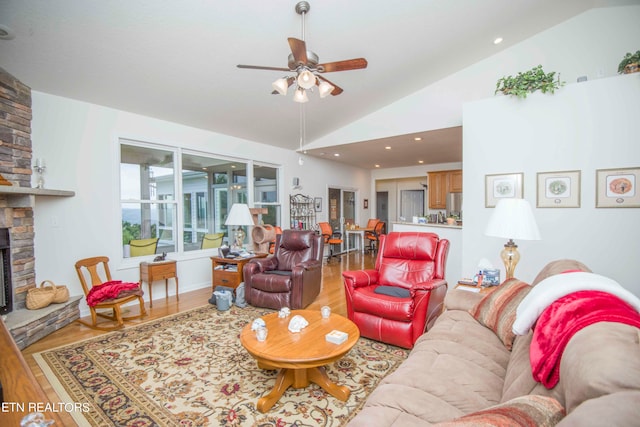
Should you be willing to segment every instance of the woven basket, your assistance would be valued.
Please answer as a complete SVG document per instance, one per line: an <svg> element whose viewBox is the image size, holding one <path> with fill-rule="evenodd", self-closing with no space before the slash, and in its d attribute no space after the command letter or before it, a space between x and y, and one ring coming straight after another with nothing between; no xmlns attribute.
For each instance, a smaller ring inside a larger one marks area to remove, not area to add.
<svg viewBox="0 0 640 427"><path fill-rule="evenodd" d="M44 308L52 303L55 295L55 286L45 286L38 288L39 287L32 288L27 291L26 302L26 308L33 310ZM45 283L43 282L41 285Z"/></svg>
<svg viewBox="0 0 640 427"><path fill-rule="evenodd" d="M54 297L52 303L63 303L68 301L70 297L69 291L66 285L55 285L51 280L46 280L41 283L41 288L47 283L54 288L55 292Z"/></svg>

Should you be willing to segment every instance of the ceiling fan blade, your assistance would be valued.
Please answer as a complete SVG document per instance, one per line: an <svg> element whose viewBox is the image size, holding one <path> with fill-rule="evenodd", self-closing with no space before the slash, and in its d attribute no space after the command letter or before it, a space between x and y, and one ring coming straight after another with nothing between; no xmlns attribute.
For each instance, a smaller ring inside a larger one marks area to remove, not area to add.
<svg viewBox="0 0 640 427"><path fill-rule="evenodd" d="M362 69L367 67L368 63L366 59L362 58L356 58L354 59L346 60L322 64L318 64L316 68L317 68L318 72L330 72L345 71L357 69Z"/></svg>
<svg viewBox="0 0 640 427"><path fill-rule="evenodd" d="M307 54L306 45L305 41L294 38L287 38L294 58L297 64L306 65L308 62Z"/></svg>
<svg viewBox="0 0 640 427"><path fill-rule="evenodd" d="M339 87L334 83L323 77L319 75L317 75L318 79L320 79L332 85L334 88L331 93L332 96L335 96L341 94L343 91L343 89Z"/></svg>
<svg viewBox="0 0 640 427"><path fill-rule="evenodd" d="M295 77L289 76L288 78L287 76L287 81L288 87L292 87L291 86L294 82L295 81ZM274 90L273 92L272 90L272 94L276 95L280 93L276 90Z"/></svg>
<svg viewBox="0 0 640 427"><path fill-rule="evenodd" d="M237 67L243 69L253 69L262 70L283 71L288 72L292 71L289 68L275 67L260 66L248 65L239 64Z"/></svg>

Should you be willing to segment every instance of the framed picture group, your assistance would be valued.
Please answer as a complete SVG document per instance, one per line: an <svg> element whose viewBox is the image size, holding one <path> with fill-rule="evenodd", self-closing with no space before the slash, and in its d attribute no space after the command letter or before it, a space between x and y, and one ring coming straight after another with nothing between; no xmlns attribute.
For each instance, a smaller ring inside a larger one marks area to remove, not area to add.
<svg viewBox="0 0 640 427"><path fill-rule="evenodd" d="M640 167L636 168L600 169L595 171L596 186L595 203L595 208L640 207L640 193L637 188L640 181ZM579 208L581 204L581 170L576 170L564 171L538 172L536 178L536 208ZM523 184L524 173L485 174L485 207L490 208L495 207L500 198L522 198L524 193Z"/></svg>

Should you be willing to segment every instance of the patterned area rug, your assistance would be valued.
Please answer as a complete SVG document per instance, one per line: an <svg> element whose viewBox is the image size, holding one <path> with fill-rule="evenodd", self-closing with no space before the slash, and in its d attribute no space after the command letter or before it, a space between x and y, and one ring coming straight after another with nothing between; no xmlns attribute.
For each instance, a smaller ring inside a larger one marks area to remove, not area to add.
<svg viewBox="0 0 640 427"><path fill-rule="evenodd" d="M394 370L408 356L406 350L362 338L344 358L327 367L328 376L334 381L351 389L350 399L343 403L314 384L304 389L288 389L268 413L263 414L256 410L257 400L273 388L277 372L273 370L261 370L239 342L239 333L246 324L272 311L250 307L242 309L235 307L221 313L213 306L207 306L34 355L48 379L64 402L88 403L89 411L72 413L79 425L106 426L341 426L352 418L381 379Z"/></svg>

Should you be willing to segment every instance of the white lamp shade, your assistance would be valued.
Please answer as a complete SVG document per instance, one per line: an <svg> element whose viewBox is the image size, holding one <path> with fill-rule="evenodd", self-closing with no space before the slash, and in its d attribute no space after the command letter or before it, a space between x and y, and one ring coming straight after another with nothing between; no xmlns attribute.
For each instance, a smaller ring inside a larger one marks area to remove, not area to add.
<svg viewBox="0 0 640 427"><path fill-rule="evenodd" d="M319 85L319 92L320 98L323 98L331 94L331 93L335 88L334 86L329 83L325 81L322 81Z"/></svg>
<svg viewBox="0 0 640 427"><path fill-rule="evenodd" d="M518 240L540 240L541 238L531 207L528 201L524 199L514 198L507 198L499 200L489 221L485 230L485 235L490 236Z"/></svg>
<svg viewBox="0 0 640 427"><path fill-rule="evenodd" d="M289 86L286 78L282 78L278 79L272 83L272 88L282 95L286 95Z"/></svg>
<svg viewBox="0 0 640 427"><path fill-rule="evenodd" d="M232 206L228 216L225 222L225 225L247 226L254 225L253 218L247 204L234 203Z"/></svg>
<svg viewBox="0 0 640 427"><path fill-rule="evenodd" d="M297 80L298 86L299 86L305 89L309 89L313 87L316 83L316 79L315 75L308 70L303 70L298 76Z"/></svg>
<svg viewBox="0 0 640 427"><path fill-rule="evenodd" d="M308 102L308 97L305 90L301 89L297 89L293 97L293 101L300 103L304 103Z"/></svg>

